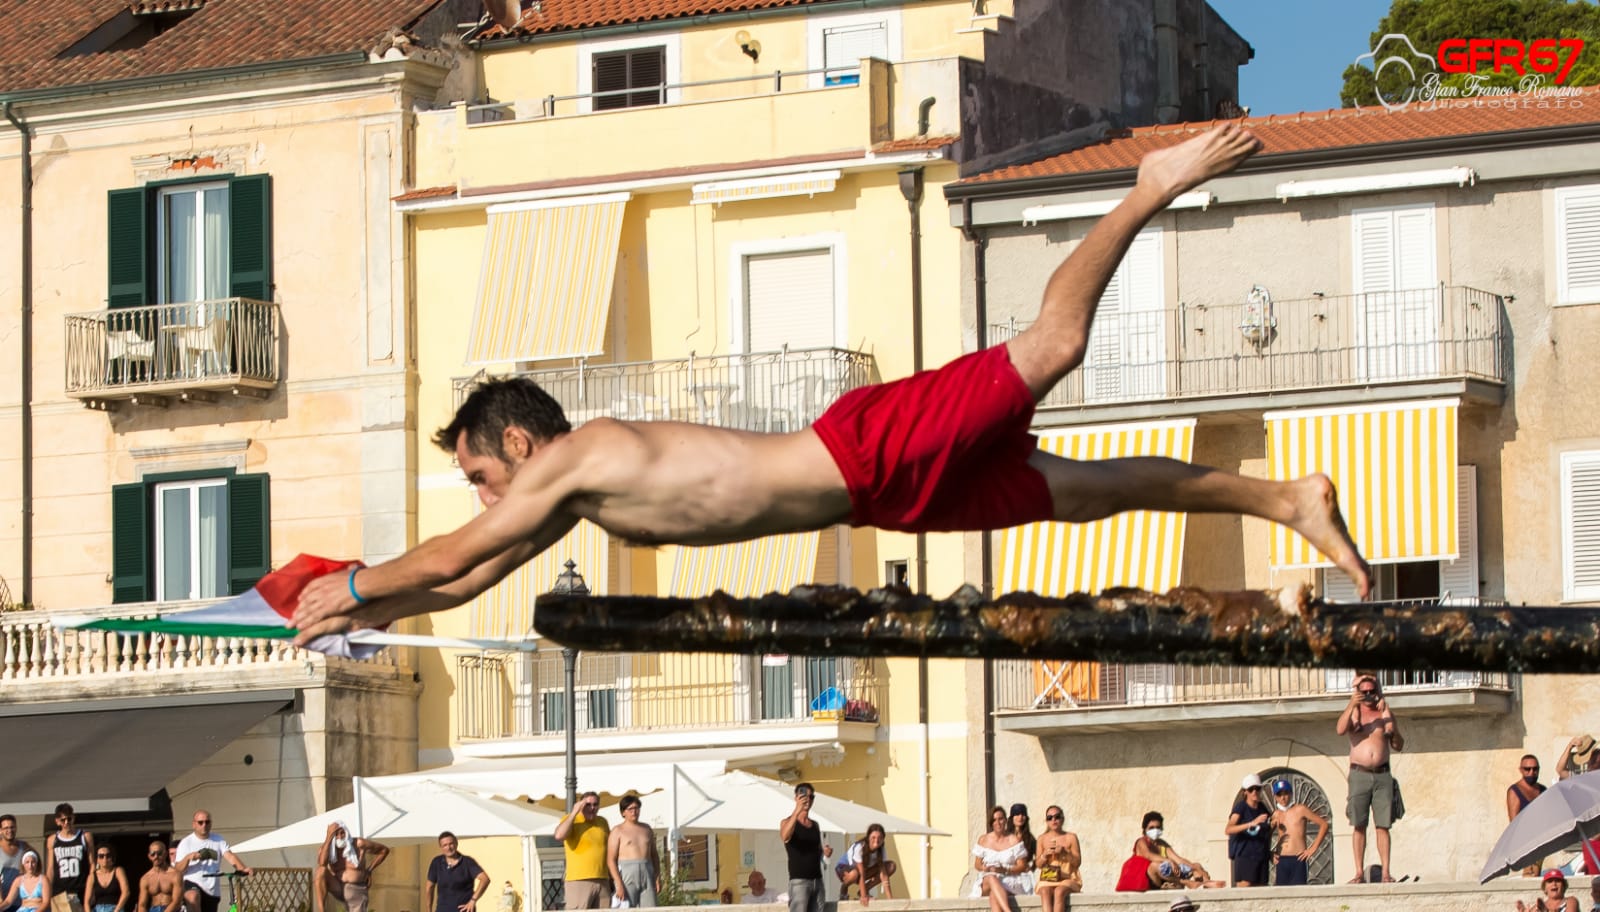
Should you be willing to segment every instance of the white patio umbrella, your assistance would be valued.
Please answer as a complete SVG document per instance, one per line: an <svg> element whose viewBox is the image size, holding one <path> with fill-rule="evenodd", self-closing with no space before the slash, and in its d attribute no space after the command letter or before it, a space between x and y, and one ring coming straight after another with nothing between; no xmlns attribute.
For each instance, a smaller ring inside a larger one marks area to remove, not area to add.
<svg viewBox="0 0 1600 912"><path fill-rule="evenodd" d="M1480 883L1519 869L1533 861L1600 835L1600 773L1591 772L1558 781L1526 806L1502 833L1480 873Z"/></svg>
<svg viewBox="0 0 1600 912"><path fill-rule="evenodd" d="M794 785L738 770L698 779L680 777L676 785L676 826L681 832L692 833L747 830L776 831L779 822L794 811ZM810 815L823 831L845 834L863 834L871 823L880 823L888 834L936 835L947 836L946 832L857 803L827 795L817 791ZM673 821L674 810L658 799L650 816L670 825Z"/></svg>
<svg viewBox="0 0 1600 912"><path fill-rule="evenodd" d="M239 854L323 844L330 823L343 822L353 833L389 845L432 843L444 829L463 837L522 836L553 832L561 813L520 802L481 796L470 791L425 779L381 788L359 778L355 781L356 801L231 846Z"/></svg>

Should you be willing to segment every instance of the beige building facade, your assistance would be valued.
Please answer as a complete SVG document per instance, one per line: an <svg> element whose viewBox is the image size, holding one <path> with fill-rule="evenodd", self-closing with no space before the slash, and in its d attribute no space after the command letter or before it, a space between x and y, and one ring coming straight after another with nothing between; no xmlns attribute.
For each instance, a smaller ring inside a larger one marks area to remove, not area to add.
<svg viewBox="0 0 1600 912"><path fill-rule="evenodd" d="M1042 438L1080 445L1176 423L1193 460L1259 478L1328 471L1342 482L1341 501L1378 573L1375 597L1558 606L1592 601L1594 509L1587 487L1599 430L1576 399L1586 387L1586 352L1599 331L1593 229L1598 183L1591 98L1577 104L1482 111L1337 112L1249 123L1266 145L1256 160L1159 216L1137 240L1103 300L1085 368L1046 398L1035 421ZM997 672L1000 778L1010 789L1062 804L1083 836L1088 889L1109 889L1148 809L1164 812L1173 844L1217 873L1228 868L1223 826L1243 775L1287 776L1332 818L1332 845L1312 866L1323 883L1342 883L1355 874L1345 814L1347 747L1333 723L1351 688L1349 671L1000 662ZM1471 881L1505 823L1506 793L1523 752L1538 755L1551 782L1568 740L1594 725L1584 677L1471 673L1420 667L1381 673L1407 743L1393 761L1408 813L1394 828L1393 872L1433 881ZM987 283L965 276L966 308L1000 338L1030 318L1045 275L1130 185L1131 172L1105 172L1204 125L1113 137L1096 147L957 185L950 218L978 230ZM1220 589L1311 584L1327 599L1351 598L1350 585L1260 520L1192 515L1185 528L1099 529L1100 539L1059 546L1077 557L1131 550L1169 555L1155 564L1112 562L1100 582L1151 586L1155 578ZM1022 579L1059 559L1044 531L994 537L998 566ZM1320 452L1338 456L1333 465L1302 459Z"/></svg>

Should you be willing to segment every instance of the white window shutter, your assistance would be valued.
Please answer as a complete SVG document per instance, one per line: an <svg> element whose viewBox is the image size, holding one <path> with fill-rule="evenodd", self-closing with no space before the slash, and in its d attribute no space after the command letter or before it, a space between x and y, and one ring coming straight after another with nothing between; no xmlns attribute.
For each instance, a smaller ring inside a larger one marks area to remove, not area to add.
<svg viewBox="0 0 1600 912"><path fill-rule="evenodd" d="M1121 395L1122 330L1124 317L1126 289L1124 261L1114 272L1100 298L1091 328L1082 369L1085 395L1090 401L1115 398Z"/></svg>
<svg viewBox="0 0 1600 912"><path fill-rule="evenodd" d="M1396 266L1392 290L1431 289L1437 284L1437 254L1434 229L1434 209L1432 205L1393 210L1395 246L1394 259Z"/></svg>
<svg viewBox="0 0 1600 912"><path fill-rule="evenodd" d="M1457 546L1458 559L1439 562L1439 589L1444 604L1467 605L1477 604L1479 599L1479 565L1476 492L1476 467L1471 465L1457 466L1458 507Z"/></svg>
<svg viewBox="0 0 1600 912"><path fill-rule="evenodd" d="M1125 303L1122 360L1127 376L1124 386L1129 394L1141 396L1161 395L1165 390L1164 270L1162 235L1158 227L1141 232L1134 240L1119 270L1124 275Z"/></svg>
<svg viewBox="0 0 1600 912"><path fill-rule="evenodd" d="M1556 192L1558 292L1557 304L1600 302L1600 186L1561 188Z"/></svg>
<svg viewBox="0 0 1600 912"><path fill-rule="evenodd" d="M1322 597L1325 601L1332 602L1353 603L1361 601L1353 581L1342 571L1334 569L1325 569L1320 571L1322 576Z"/></svg>
<svg viewBox="0 0 1600 912"><path fill-rule="evenodd" d="M824 62L826 67L855 67L862 58L889 59L887 24L883 20L868 24L830 28L824 31Z"/></svg>
<svg viewBox="0 0 1600 912"><path fill-rule="evenodd" d="M1392 291L1395 287L1397 270L1395 260L1394 223L1392 210L1353 211L1355 294Z"/></svg>
<svg viewBox="0 0 1600 912"><path fill-rule="evenodd" d="M1561 460L1562 482L1563 558L1564 598L1570 601L1600 600L1600 451L1564 453Z"/></svg>
<svg viewBox="0 0 1600 912"><path fill-rule="evenodd" d="M829 249L751 256L745 259L746 307L746 343L750 352L776 351L786 344L792 349L827 348L836 343L833 256Z"/></svg>

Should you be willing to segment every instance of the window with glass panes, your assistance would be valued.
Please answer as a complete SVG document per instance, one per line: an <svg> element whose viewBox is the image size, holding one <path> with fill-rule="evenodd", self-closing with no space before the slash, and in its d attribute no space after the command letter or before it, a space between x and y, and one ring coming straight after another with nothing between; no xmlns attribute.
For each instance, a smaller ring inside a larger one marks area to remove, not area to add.
<svg viewBox="0 0 1600 912"><path fill-rule="evenodd" d="M233 297L270 301L272 292L271 217L271 183L269 175L240 175L221 179L153 184L109 191L107 211L108 259L108 304L112 309L156 304L185 303Z"/></svg>
<svg viewBox="0 0 1600 912"><path fill-rule="evenodd" d="M248 590L270 570L270 484L268 475L222 471L151 476L140 482L112 487L113 603L207 599L239 594Z"/></svg>

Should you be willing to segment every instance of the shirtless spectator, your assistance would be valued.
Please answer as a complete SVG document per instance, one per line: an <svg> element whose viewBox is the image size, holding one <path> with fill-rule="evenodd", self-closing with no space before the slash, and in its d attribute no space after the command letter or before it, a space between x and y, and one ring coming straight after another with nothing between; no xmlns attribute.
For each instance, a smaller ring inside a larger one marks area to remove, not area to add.
<svg viewBox="0 0 1600 912"><path fill-rule="evenodd" d="M1307 885L1309 881L1308 863L1315 855L1329 835L1329 821L1304 804L1296 801L1291 783L1281 778L1272 783L1274 806L1272 814L1272 825L1278 836L1278 856L1275 886ZM1307 846L1307 831L1310 824L1316 824L1317 834L1313 842Z"/></svg>
<svg viewBox="0 0 1600 912"><path fill-rule="evenodd" d="M1066 912L1068 894L1079 892L1084 888L1079 870L1081 862L1081 849L1077 835L1064 829L1064 814L1059 806L1051 805L1045 811L1045 829L1037 838L1036 880L1035 891L1040 897L1042 912Z"/></svg>
<svg viewBox="0 0 1600 912"><path fill-rule="evenodd" d="M1524 754L1519 763L1520 778L1507 789L1506 801L1508 820L1512 820L1547 788L1538 782L1540 767L1537 757L1531 754ZM1537 877L1542 867L1542 858L1533 860L1523 871L1525 876Z"/></svg>
<svg viewBox="0 0 1600 912"><path fill-rule="evenodd" d="M658 906L657 895L661 888L659 856L654 832L650 826L639 821L642 808L641 799L635 795L624 795L618 805L623 821L609 832L606 845L606 861L616 897L625 899L634 908Z"/></svg>
<svg viewBox="0 0 1600 912"><path fill-rule="evenodd" d="M433 442L452 454L488 509L455 532L429 539L392 561L314 579L302 593L293 618L298 643L462 604L554 544L583 517L622 539L641 544L714 545L824 528L843 522L896 532L981 531L1046 520L1087 522L1131 510L1242 513L1285 524L1305 537L1350 577L1363 598L1370 589L1370 570L1349 536L1330 479L1320 474L1289 481L1252 478L1156 456L1078 462L1042 451L1030 430L1036 403L1083 361L1099 299L1137 233L1181 194L1232 170L1260 148L1259 140L1231 122L1180 144L1145 154L1132 191L1084 237L1046 283L1038 318L1013 339L908 378L847 391L808 428L788 433L758 433L680 422L631 422L600 418L573 429L554 398L524 377L479 383Z"/></svg>
<svg viewBox="0 0 1600 912"><path fill-rule="evenodd" d="M152 867L140 879L136 912L181 912L180 897L183 882L179 874L171 865L171 854L168 842L158 839L151 842L148 848L148 857Z"/></svg>
<svg viewBox="0 0 1600 912"><path fill-rule="evenodd" d="M1365 855L1369 820L1377 828L1376 845L1382 883L1394 882L1390 869L1390 828L1393 822L1394 781L1390 771L1390 754L1403 750L1404 741L1392 712L1382 694L1380 684L1372 673L1358 673L1348 705L1340 714L1336 723L1336 733L1348 736L1350 744L1350 764L1347 815L1352 828L1352 847L1357 873L1349 882L1355 884L1365 882Z"/></svg>
<svg viewBox="0 0 1600 912"><path fill-rule="evenodd" d="M342 822L330 823L323 845L319 851L315 895L315 912L324 912L327 899L330 895L350 912L367 912L371 874L388 858L389 849L381 844L364 838L351 836L347 826Z"/></svg>

